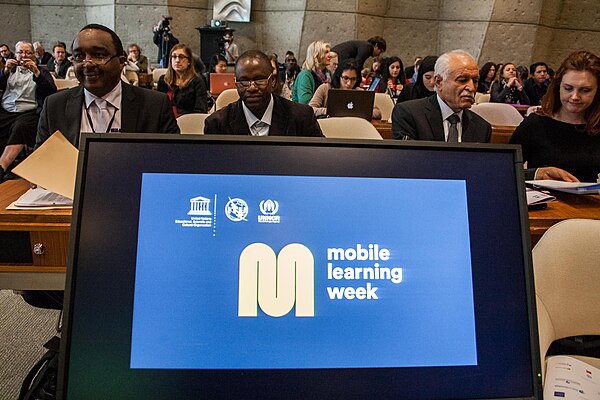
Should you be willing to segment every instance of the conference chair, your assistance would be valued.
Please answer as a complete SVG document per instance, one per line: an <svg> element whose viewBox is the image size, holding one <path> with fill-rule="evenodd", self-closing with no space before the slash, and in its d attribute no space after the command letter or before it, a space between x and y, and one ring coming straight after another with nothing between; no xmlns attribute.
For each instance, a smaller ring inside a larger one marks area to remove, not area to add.
<svg viewBox="0 0 600 400"><path fill-rule="evenodd" d="M125 68L123 68L122 73L122 80L134 86L139 86L139 78L136 72L134 71L128 70Z"/></svg>
<svg viewBox="0 0 600 400"><path fill-rule="evenodd" d="M380 110L382 115L381 117L382 121L388 121L391 117L394 106L394 102L391 98L387 93L375 93L375 97L374 104Z"/></svg>
<svg viewBox="0 0 600 400"><path fill-rule="evenodd" d="M156 89L158 81L161 76L166 74L167 70L167 68L157 68L152 71L153 87L154 88Z"/></svg>
<svg viewBox="0 0 600 400"><path fill-rule="evenodd" d="M488 93L483 93L477 92L475 95L475 104L484 103L490 102L490 97L492 96Z"/></svg>
<svg viewBox="0 0 600 400"><path fill-rule="evenodd" d="M227 89L222 92L219 95L216 100L216 102L215 106L216 110L219 110L231 103L235 102L239 99L239 95L237 91L237 89Z"/></svg>
<svg viewBox="0 0 600 400"><path fill-rule="evenodd" d="M208 114L202 114L194 113L192 114L186 114L182 115L177 118L177 123L179 127L182 134L204 134L204 130L205 120L208 116Z"/></svg>
<svg viewBox="0 0 600 400"><path fill-rule="evenodd" d="M600 262L600 220L570 219L558 223L549 228L532 250L539 334L540 356L542 362L542 374L545 375L545 356L551 344L554 340L572 336L591 335L600 335ZM580 356L574 357L600 368L600 359Z"/></svg>
<svg viewBox="0 0 600 400"><path fill-rule="evenodd" d="M509 104L501 103L482 103L480 104L476 104L471 107L471 111L476 113L492 125L497 126L518 126L524 118L515 107Z"/></svg>
<svg viewBox="0 0 600 400"><path fill-rule="evenodd" d="M362 118L352 117L334 117L330 118L323 118L317 120L323 133L326 138L366 139L383 140L383 139L375 127L368 121Z"/></svg>
<svg viewBox="0 0 600 400"><path fill-rule="evenodd" d="M54 78L54 82L57 88L57 91L60 91L75 87L79 85L79 81L75 79L66 79Z"/></svg>

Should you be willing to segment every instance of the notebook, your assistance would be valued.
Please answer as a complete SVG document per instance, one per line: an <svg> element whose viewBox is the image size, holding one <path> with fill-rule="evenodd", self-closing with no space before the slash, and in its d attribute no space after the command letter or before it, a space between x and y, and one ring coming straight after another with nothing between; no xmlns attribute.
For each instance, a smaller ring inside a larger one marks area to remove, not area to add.
<svg viewBox="0 0 600 400"><path fill-rule="evenodd" d="M375 94L376 93L372 91L331 89L328 91L327 108L327 114L331 117L357 117L366 119L370 121L372 116Z"/></svg>

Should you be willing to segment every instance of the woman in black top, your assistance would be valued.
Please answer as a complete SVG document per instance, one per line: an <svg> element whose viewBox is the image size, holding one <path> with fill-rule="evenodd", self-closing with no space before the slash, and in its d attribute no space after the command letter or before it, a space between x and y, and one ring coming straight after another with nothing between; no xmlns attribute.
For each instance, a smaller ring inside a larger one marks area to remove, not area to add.
<svg viewBox="0 0 600 400"><path fill-rule="evenodd" d="M382 68L382 77L376 90L379 93L388 93L393 98L397 98L406 83L406 79L403 64L400 58L395 56L385 58L381 68Z"/></svg>
<svg viewBox="0 0 600 400"><path fill-rule="evenodd" d="M527 178L577 181L596 182L600 170L600 97L597 86L600 79L600 58L592 53L585 51L577 51L568 56L560 66L543 99L541 109L527 117L517 128L511 138L510 143L521 144L524 161L528 162Z"/></svg>
<svg viewBox="0 0 600 400"><path fill-rule="evenodd" d="M207 113L207 90L204 80L197 73L193 62L191 49L187 46L183 44L178 44L171 50L168 70L165 75L161 76L157 84L157 89L162 92L166 93L171 100L176 118L183 114L196 113Z"/></svg>
<svg viewBox="0 0 600 400"><path fill-rule="evenodd" d="M438 56L427 56L422 61L419 68L416 82L405 85L397 99L397 102L400 102L428 97L434 94L435 83L434 78L435 76L434 69Z"/></svg>
<svg viewBox="0 0 600 400"><path fill-rule="evenodd" d="M478 83L477 92L484 93L489 93L492 84L496 76L496 66L493 62L488 62L483 65L480 71L479 81Z"/></svg>

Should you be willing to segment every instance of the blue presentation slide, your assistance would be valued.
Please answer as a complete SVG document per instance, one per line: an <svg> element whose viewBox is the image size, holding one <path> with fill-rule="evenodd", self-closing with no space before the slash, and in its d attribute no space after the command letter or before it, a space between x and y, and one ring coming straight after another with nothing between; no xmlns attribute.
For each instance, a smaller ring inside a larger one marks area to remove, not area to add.
<svg viewBox="0 0 600 400"><path fill-rule="evenodd" d="M143 174L138 234L130 367L136 369L273 369L468 366L477 365L477 355L466 182L458 180L191 174Z"/></svg>

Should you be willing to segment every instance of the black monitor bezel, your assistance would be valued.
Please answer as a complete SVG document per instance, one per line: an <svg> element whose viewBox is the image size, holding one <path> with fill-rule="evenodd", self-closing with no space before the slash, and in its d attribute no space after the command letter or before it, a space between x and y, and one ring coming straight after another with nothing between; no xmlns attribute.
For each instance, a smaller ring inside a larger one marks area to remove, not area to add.
<svg viewBox="0 0 600 400"><path fill-rule="evenodd" d="M242 136L147 134L94 134L82 133L79 151L73 211L69 242L62 336L59 363L57 393L59 398L65 398L67 391L67 375L68 368L67 357L70 347L71 310L76 271L73 266L78 254L78 242L85 177L87 166L87 156L90 143L101 142L133 142L140 143L154 142L177 143L202 141L214 143L257 144L257 142L264 146L274 145L295 146L363 147L374 148L435 149L444 150L479 151L486 150L490 151L512 153L514 161L516 182L524 182L523 164L520 146L504 144L500 145L492 144L468 143L450 144L442 142L408 141L394 141L388 140L380 141L341 139L330 139L295 137L250 137ZM542 399L541 373L534 284L531 252L526 250L531 248L526 195L524 184L518 184L517 189L521 222L521 230L525 283L527 294L530 344L532 367L532 381L534 385L534 399Z"/></svg>

